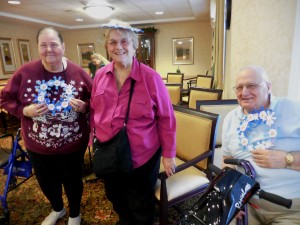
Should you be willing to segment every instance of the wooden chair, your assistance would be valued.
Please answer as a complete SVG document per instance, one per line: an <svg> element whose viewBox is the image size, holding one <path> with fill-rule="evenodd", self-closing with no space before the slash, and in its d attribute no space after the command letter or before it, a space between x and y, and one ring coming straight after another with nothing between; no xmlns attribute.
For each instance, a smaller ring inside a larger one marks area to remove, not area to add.
<svg viewBox="0 0 300 225"><path fill-rule="evenodd" d="M213 86L213 82L214 78L213 76L205 75L197 75L196 79L194 80L190 80L188 83L188 88L192 87L193 86L205 88L212 88Z"/></svg>
<svg viewBox="0 0 300 225"><path fill-rule="evenodd" d="M183 81L184 73L168 73L167 76L167 83L178 83L183 84Z"/></svg>
<svg viewBox="0 0 300 225"><path fill-rule="evenodd" d="M222 152L221 148L222 144L222 128L225 116L232 110L238 107L238 103L236 99L224 99L220 100L197 100L196 103L196 108L197 110L209 112L214 113L219 115L219 119L217 127L217 134L215 150L214 159L214 164L220 168L221 168L223 155Z"/></svg>
<svg viewBox="0 0 300 225"><path fill-rule="evenodd" d="M176 163L177 167L174 175L168 178L161 164L161 166L159 178L156 187L156 198L158 202L160 210L160 225L167 225L167 213L168 209L176 204L186 200L199 193L203 192L209 183L210 181L210 174L207 169L208 164L213 161L215 141L215 134L218 115L206 112L200 112L196 110L180 106L173 105L177 124L176 139Z"/></svg>
<svg viewBox="0 0 300 225"><path fill-rule="evenodd" d="M183 84L177 83L179 84L171 83L167 83L165 84L167 89L169 93L172 104L176 105L180 105L181 104L182 92Z"/></svg>
<svg viewBox="0 0 300 225"><path fill-rule="evenodd" d="M221 99L223 90L219 89L211 89L196 87L191 87L189 90L189 95L187 100L185 100L183 96L182 101L188 101L188 107L191 108L196 109L196 101L199 100L219 100Z"/></svg>

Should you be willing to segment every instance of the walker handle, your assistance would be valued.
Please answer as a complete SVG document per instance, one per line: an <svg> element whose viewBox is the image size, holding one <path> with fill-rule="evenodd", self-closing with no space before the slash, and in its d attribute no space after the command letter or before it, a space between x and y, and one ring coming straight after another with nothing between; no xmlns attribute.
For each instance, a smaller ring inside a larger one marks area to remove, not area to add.
<svg viewBox="0 0 300 225"><path fill-rule="evenodd" d="M241 165L241 162L246 161L242 159L226 158L228 159L224 159L224 163L226 164L237 165Z"/></svg>
<svg viewBox="0 0 300 225"><path fill-rule="evenodd" d="M291 208L292 204L292 200L291 199L287 199L282 197L275 194L270 193L263 190L259 190L258 193L259 198L261 198L269 201L279 205L283 206L287 208Z"/></svg>
<svg viewBox="0 0 300 225"><path fill-rule="evenodd" d="M222 170L218 167L211 163L208 165L209 170L216 174L217 175L219 175L220 174Z"/></svg>

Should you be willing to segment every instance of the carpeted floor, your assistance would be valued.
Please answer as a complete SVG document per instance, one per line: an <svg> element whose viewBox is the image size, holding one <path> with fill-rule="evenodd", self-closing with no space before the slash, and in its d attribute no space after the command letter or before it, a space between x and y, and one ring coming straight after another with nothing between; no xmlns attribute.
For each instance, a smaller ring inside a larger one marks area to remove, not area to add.
<svg viewBox="0 0 300 225"><path fill-rule="evenodd" d="M31 177L19 186L8 193L7 198L8 207L10 214L10 225L39 225L51 210L49 203L42 193L34 176ZM113 225L118 221L118 217L112 208L111 204L106 197L102 181L99 179L95 179L92 173L90 163L89 152L87 151L85 156L84 173L83 179L84 183L84 190L81 207L81 212L83 220L82 225ZM13 122L10 126L8 132L0 128L0 133L7 132L15 134L18 127L19 126L18 121L13 120ZM0 170L0 195L2 195L7 176L2 174L4 170ZM169 222L172 223L180 218L176 210L170 209L169 216ZM68 216L67 214L64 218L58 221L57 225L67 224ZM188 209L192 203L196 201L197 197L188 202L184 203L184 207ZM3 215L3 208L0 206L0 216ZM65 206L67 206L67 201L64 196ZM155 221L159 221L157 217Z"/></svg>

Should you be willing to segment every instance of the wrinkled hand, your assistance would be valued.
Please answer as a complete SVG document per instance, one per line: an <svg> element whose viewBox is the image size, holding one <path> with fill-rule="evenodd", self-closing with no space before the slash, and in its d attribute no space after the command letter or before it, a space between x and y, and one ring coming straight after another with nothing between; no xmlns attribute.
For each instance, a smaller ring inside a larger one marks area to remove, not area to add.
<svg viewBox="0 0 300 225"><path fill-rule="evenodd" d="M285 168L286 163L285 160L286 151L275 150L271 150L259 149L257 150L253 150L252 152L252 156L254 161L258 166L268 168Z"/></svg>
<svg viewBox="0 0 300 225"><path fill-rule="evenodd" d="M32 104L27 106L23 108L23 115L27 117L37 117L45 114L49 111L48 107L46 103L41 103L43 104Z"/></svg>
<svg viewBox="0 0 300 225"><path fill-rule="evenodd" d="M74 111L84 113L86 109L86 105L85 102L79 99L76 99L74 98L69 101L69 105L73 108Z"/></svg>
<svg viewBox="0 0 300 225"><path fill-rule="evenodd" d="M163 165L166 173L167 175L168 176L172 176L175 172L176 167L175 158L169 158L163 157L162 160Z"/></svg>

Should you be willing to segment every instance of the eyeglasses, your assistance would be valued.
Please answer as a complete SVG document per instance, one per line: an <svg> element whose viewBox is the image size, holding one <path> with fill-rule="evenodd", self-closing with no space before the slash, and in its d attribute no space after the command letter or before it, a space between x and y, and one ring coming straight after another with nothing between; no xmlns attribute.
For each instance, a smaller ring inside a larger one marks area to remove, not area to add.
<svg viewBox="0 0 300 225"><path fill-rule="evenodd" d="M43 49L47 49L49 46L51 49L55 49L59 47L59 44L57 43L50 43L50 45L48 45L44 43L42 43L41 45L40 43L40 48Z"/></svg>
<svg viewBox="0 0 300 225"><path fill-rule="evenodd" d="M263 84L263 82L261 83L252 83L241 85L234 86L233 88L237 93L242 92L244 88L245 88L250 91L254 91L258 88L257 87Z"/></svg>
<svg viewBox="0 0 300 225"><path fill-rule="evenodd" d="M108 45L113 47L117 46L118 42L119 43L124 47L129 45L130 41L131 40L125 39L123 39L119 42L115 40L110 40L108 41Z"/></svg>

